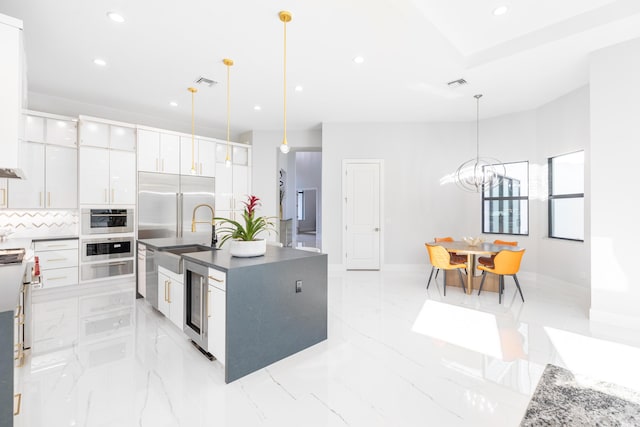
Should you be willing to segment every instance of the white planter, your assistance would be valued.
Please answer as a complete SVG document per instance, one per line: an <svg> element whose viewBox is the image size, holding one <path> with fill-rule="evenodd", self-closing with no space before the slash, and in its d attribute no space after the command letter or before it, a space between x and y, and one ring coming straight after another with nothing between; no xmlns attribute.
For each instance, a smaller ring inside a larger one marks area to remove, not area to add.
<svg viewBox="0 0 640 427"><path fill-rule="evenodd" d="M231 240L229 250L231 255L237 257L252 257L264 255L266 251L266 239L260 239L258 240L249 241L235 240Z"/></svg>

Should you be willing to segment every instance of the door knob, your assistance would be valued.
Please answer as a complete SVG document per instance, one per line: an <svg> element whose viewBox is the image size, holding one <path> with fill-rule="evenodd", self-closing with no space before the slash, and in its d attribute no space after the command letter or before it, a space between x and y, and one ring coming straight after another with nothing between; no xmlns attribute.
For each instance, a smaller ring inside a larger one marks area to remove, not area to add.
<svg viewBox="0 0 640 427"><path fill-rule="evenodd" d="M381 230L379 229L381 228L378 227L374 228L375 233L376 232L379 232Z"/></svg>

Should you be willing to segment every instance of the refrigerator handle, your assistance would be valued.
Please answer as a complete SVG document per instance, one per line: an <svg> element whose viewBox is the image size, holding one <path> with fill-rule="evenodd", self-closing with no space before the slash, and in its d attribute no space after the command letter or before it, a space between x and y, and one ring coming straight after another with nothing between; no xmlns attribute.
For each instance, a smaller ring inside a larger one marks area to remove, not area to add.
<svg viewBox="0 0 640 427"><path fill-rule="evenodd" d="M177 193L176 196L176 221L177 221L176 225L177 237L182 237L183 235L182 225L183 205L183 194L181 193Z"/></svg>

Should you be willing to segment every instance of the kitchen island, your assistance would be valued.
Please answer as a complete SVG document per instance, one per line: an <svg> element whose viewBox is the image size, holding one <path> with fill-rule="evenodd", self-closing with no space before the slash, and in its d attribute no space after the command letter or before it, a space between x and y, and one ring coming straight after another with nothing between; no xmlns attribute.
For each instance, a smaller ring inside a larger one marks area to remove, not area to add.
<svg viewBox="0 0 640 427"><path fill-rule="evenodd" d="M327 255L288 248L268 246L265 256L246 258L232 257L225 248L181 253L184 264L184 274L180 270L180 288L175 282L173 288L167 289L162 277L157 287L158 276L149 276L151 270L164 270L162 264L158 264L157 254L200 243L197 239L165 238L161 239L142 239L137 243L146 245L147 249L156 251L154 266L147 262L147 299L151 305L172 319L176 310L180 310L182 321L179 326L207 356L216 358L225 366L225 382L230 382L327 339ZM198 270L197 278L189 271ZM179 288L182 295L175 294Z"/></svg>
<svg viewBox="0 0 640 427"><path fill-rule="evenodd" d="M185 293L188 293L190 266L198 265L209 269L208 279L210 300L207 304L209 323L208 339L210 344L208 349L225 365L225 382L230 382L325 340L327 336L327 255L293 249L268 246L265 256L246 258L232 257L226 249L184 254L185 266ZM185 294L185 303L190 299ZM184 316L188 319L188 308Z"/></svg>

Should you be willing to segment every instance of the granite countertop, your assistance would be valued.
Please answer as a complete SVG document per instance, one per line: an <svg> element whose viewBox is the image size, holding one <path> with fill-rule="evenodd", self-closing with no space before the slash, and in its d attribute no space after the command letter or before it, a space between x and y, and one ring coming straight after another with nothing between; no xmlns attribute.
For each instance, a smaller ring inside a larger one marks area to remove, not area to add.
<svg viewBox="0 0 640 427"><path fill-rule="evenodd" d="M0 312L11 311L15 310L18 300L18 296L26 266L26 262L24 261L20 264L0 265ZM0 249L5 249L24 248L29 251L31 244L31 239L23 238L18 239L9 239L0 243Z"/></svg>
<svg viewBox="0 0 640 427"><path fill-rule="evenodd" d="M267 250L265 255L261 256L246 258L232 257L227 248L211 251L207 251L191 253L182 255L184 259L203 265L214 267L227 271L232 269L248 267L311 257L324 256L326 258L327 254L306 251L289 248L281 248L273 246L267 246Z"/></svg>
<svg viewBox="0 0 640 427"><path fill-rule="evenodd" d="M157 250L161 250L183 246L193 245L196 244L208 246L210 245L210 237L196 236L192 236L188 237L184 237L180 238L176 237L159 238L139 239L138 242Z"/></svg>

